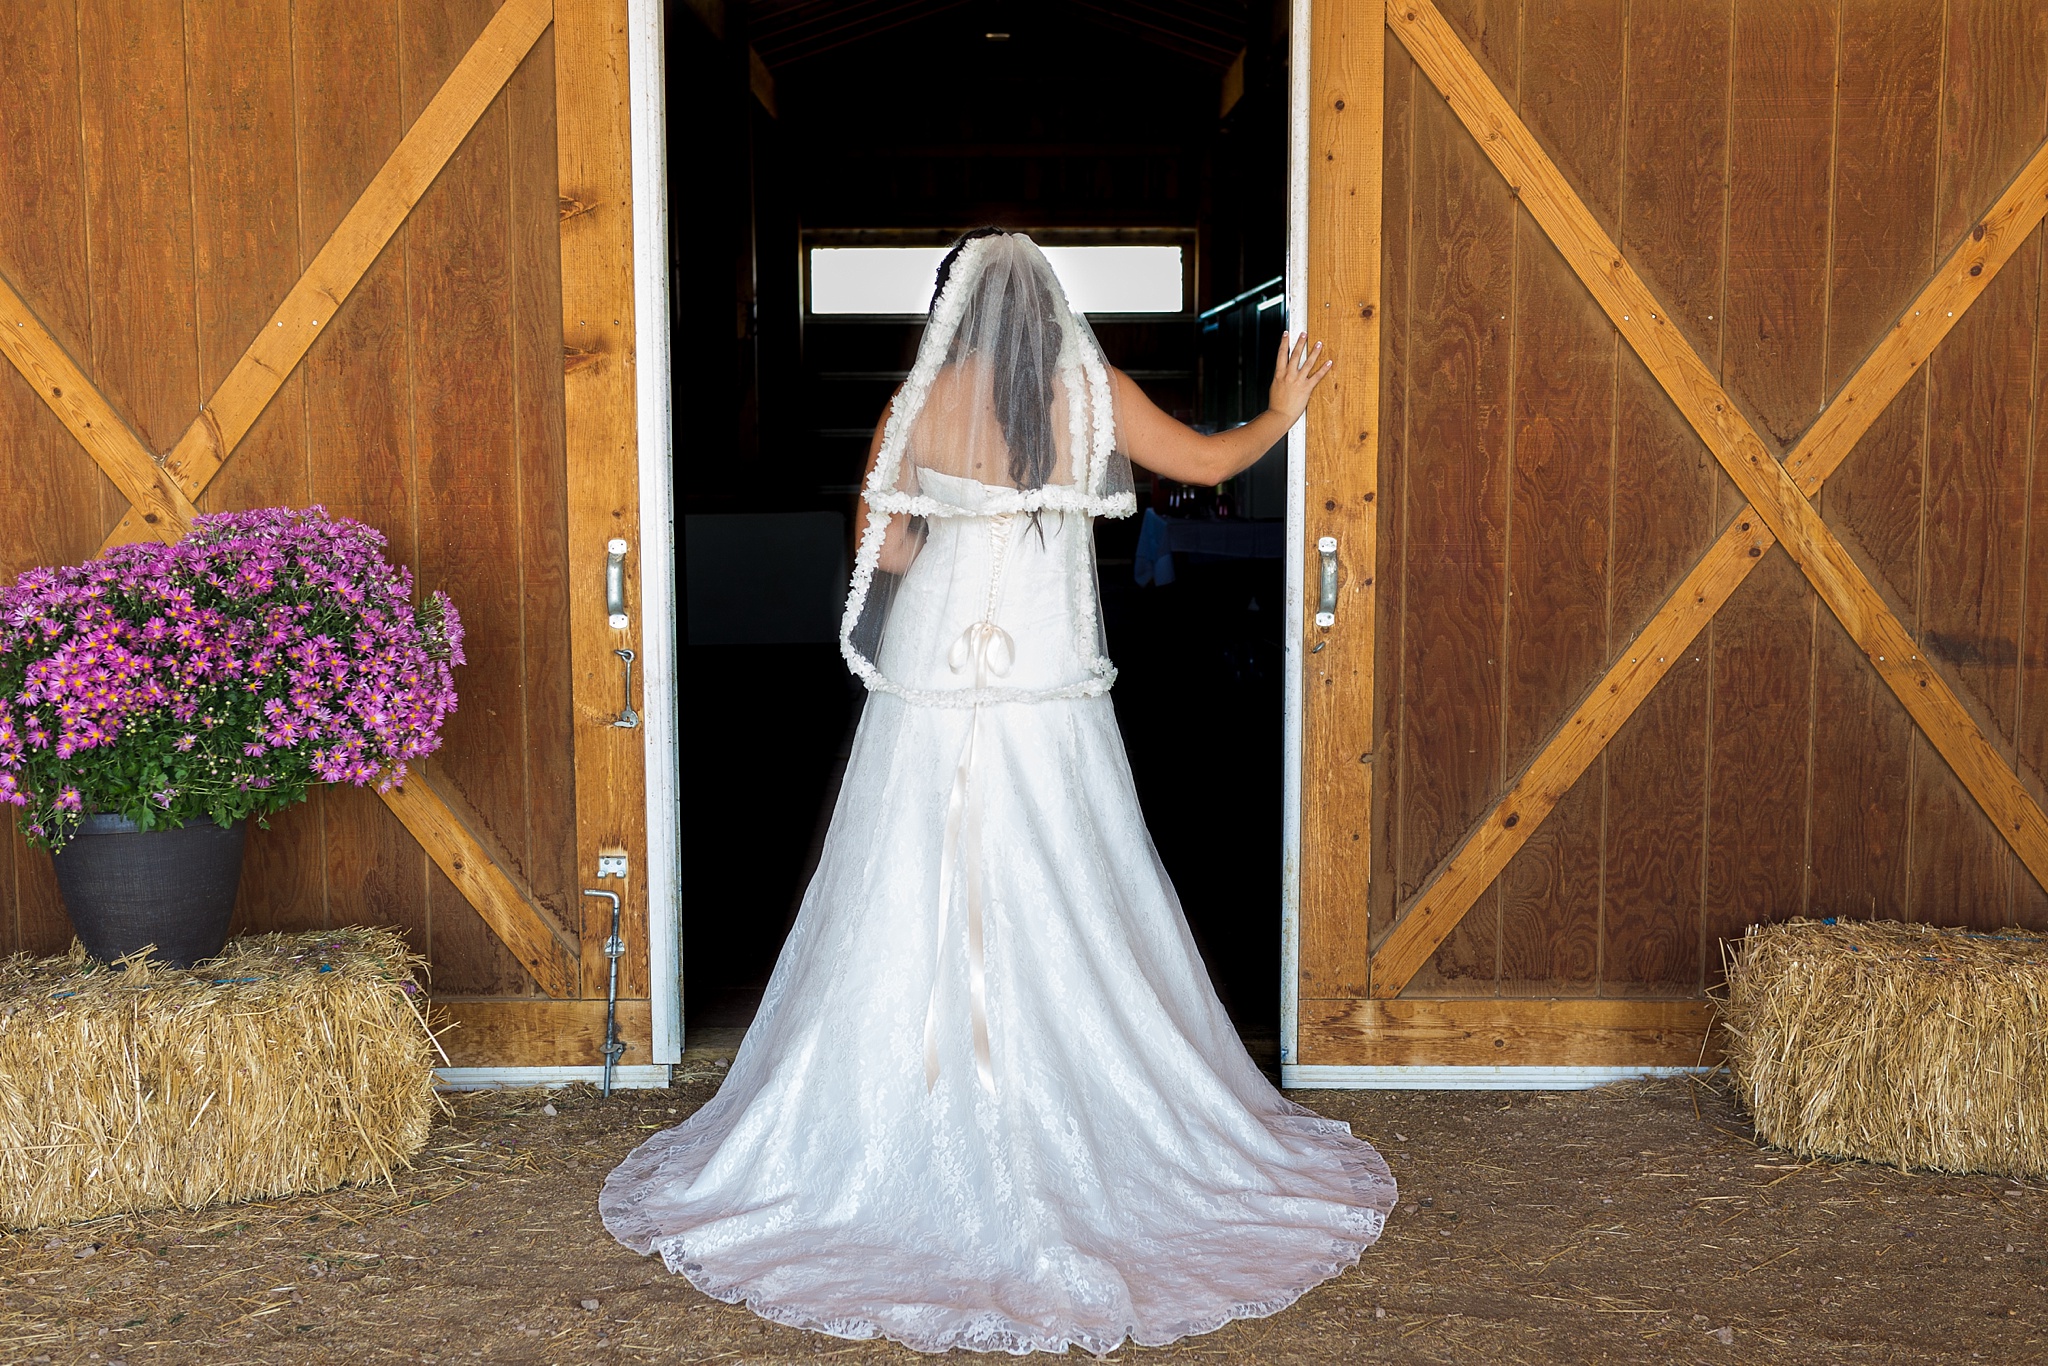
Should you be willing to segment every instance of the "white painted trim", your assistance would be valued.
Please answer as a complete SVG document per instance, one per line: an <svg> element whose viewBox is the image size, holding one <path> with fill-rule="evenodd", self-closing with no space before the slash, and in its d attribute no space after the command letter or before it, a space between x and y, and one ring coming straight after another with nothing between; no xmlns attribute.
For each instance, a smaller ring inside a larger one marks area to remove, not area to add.
<svg viewBox="0 0 2048 1366"><path fill-rule="evenodd" d="M600 1066L446 1067L435 1070L437 1089L457 1091L535 1087L558 1087L580 1082L602 1084L604 1069ZM613 1089L665 1089L671 1084L671 1069L667 1064L616 1066L613 1073Z"/></svg>
<svg viewBox="0 0 2048 1366"><path fill-rule="evenodd" d="M628 0L638 470L639 494L641 715L644 751L647 844L644 877L648 895L651 1056L657 1065L680 1061L682 1049L680 888L679 691L675 596L675 538L664 73L664 7L660 0Z"/></svg>
<svg viewBox="0 0 2048 1366"><path fill-rule="evenodd" d="M1306 499L1305 426L1299 421L1288 432L1288 479L1285 582L1283 613L1283 827L1280 1016L1280 1048L1284 1074L1296 1052L1300 926L1299 909L1301 839L1304 577ZM1286 276L1287 313L1290 329L1305 326L1308 212L1309 38L1312 0L1293 0L1289 44L1289 123Z"/></svg>
<svg viewBox="0 0 2048 1366"><path fill-rule="evenodd" d="M1283 1065L1281 1069L1283 1089L1497 1090L1566 1090L1587 1089L1633 1079L1706 1074L1716 1069L1704 1067L1530 1066L1387 1066Z"/></svg>

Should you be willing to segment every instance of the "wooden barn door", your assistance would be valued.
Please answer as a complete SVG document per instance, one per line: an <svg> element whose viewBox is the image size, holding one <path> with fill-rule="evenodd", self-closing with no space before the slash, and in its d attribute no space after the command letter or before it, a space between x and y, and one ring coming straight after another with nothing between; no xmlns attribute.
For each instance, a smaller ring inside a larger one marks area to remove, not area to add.
<svg viewBox="0 0 2048 1366"><path fill-rule="evenodd" d="M2048 8L2022 0L1306 0L1298 7L1296 311L1336 345L1339 368L1306 429L1300 526L1299 826L1284 1063L1293 1084L1569 1084L1702 1061L1723 942L1754 922L1834 914L1960 925L2048 927L2048 449L2043 446L2043 216L2048 207ZM1323 537L1334 538L1337 581L1327 625L1318 625Z"/></svg>
<svg viewBox="0 0 2048 1366"><path fill-rule="evenodd" d="M580 889L599 885L625 894L626 957L619 967L629 1065L651 1062L644 730L614 727L624 698L621 649L644 648L639 602L615 630L604 601L607 542L623 540L636 573L641 553L635 419L632 205L624 0L16 0L0 8L0 69L7 71L0 176L0 377L0 573L81 560L119 541L180 535L196 511L316 503L379 528L425 590L445 589L465 618L468 661L442 751L399 791L326 789L252 834L236 924L243 931L396 924L426 956L456 1065L587 1065L601 1062L609 908ZM16 950L55 951L70 941L46 855L0 840L0 939ZM628 873L598 881L599 853L617 851Z"/></svg>

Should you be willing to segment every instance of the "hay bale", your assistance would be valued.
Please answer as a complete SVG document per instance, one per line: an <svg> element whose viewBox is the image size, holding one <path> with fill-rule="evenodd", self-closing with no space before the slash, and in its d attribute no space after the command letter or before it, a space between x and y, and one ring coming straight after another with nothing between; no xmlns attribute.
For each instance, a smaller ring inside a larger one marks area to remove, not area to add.
<svg viewBox="0 0 2048 1366"><path fill-rule="evenodd" d="M1796 921L1751 928L1728 956L1728 981L1722 1011L1731 1068L1762 1140L1805 1157L1855 1158L1898 1167L2025 1177L2048 1175L2048 936L2015 929L1985 934L1898 922Z"/></svg>
<svg viewBox="0 0 2048 1366"><path fill-rule="evenodd" d="M231 942L220 957L188 971L132 960L121 970L93 963L76 945L66 957L0 961L0 1225L23 1229L145 1209L269 1197L388 1177L423 1147L434 1107L434 1045L414 1001L417 960L393 931L353 928L311 933L251 936Z"/></svg>

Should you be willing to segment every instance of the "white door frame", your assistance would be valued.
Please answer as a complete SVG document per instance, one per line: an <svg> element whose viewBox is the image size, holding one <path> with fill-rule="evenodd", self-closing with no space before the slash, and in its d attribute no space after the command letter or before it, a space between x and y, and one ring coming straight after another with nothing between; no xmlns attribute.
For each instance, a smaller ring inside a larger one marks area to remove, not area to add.
<svg viewBox="0 0 2048 1366"><path fill-rule="evenodd" d="M664 8L661 0L628 0L628 18L639 511L642 701L646 815L646 840L652 1064L680 1062L683 1043L681 1000L679 690L675 592L675 542L665 105Z"/></svg>

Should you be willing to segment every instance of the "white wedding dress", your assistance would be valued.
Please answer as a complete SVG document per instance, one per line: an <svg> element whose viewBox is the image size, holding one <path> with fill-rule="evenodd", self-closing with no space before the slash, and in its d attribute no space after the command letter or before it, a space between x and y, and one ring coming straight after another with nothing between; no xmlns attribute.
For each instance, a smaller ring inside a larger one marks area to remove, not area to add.
<svg viewBox="0 0 2048 1366"><path fill-rule="evenodd" d="M888 628L819 867L752 1026L718 1094L685 1122L640 1146L606 1181L600 1204L607 1229L633 1250L656 1253L704 1292L780 1322L849 1338L884 1336L920 1350L1111 1351L1127 1338L1150 1346L1277 1310L1350 1265L1380 1233L1396 1189L1381 1156L1346 1128L1282 1099L1249 1059L1213 992L1142 818L1099 661L1088 657L1096 633L1091 520L1083 511L1017 511L1018 489L924 468L917 493L942 506L890 600Z"/></svg>

